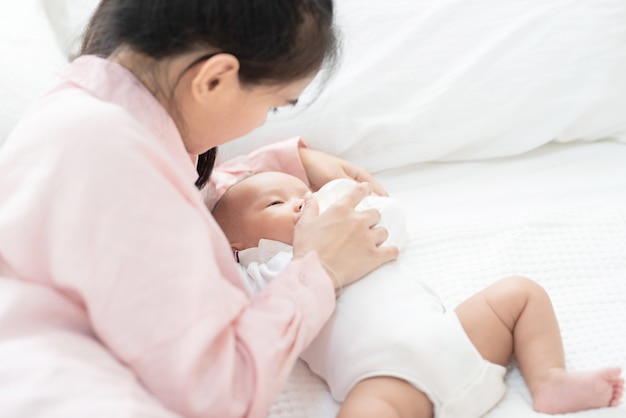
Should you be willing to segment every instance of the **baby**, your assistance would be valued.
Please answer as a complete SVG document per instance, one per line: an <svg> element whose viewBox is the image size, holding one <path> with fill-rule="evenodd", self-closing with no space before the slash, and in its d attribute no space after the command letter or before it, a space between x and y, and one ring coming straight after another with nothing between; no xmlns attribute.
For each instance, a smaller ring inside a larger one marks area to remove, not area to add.
<svg viewBox="0 0 626 418"><path fill-rule="evenodd" d="M464 301L454 311L446 308L437 295L410 275L399 261L384 265L361 280L342 289L333 315L317 337L301 356L313 371L326 381L334 398L342 403L338 417L427 417L474 418L482 416L500 400L504 393L505 366L514 353L533 397L533 406L536 411L555 414L619 405L624 383L620 368L609 368L588 372L570 372L565 370L563 347L557 321L548 295L537 283L521 277L512 277L500 280ZM251 292L261 292L290 260L294 228L300 217L308 187L298 178L282 173L268 172L251 176L230 187L213 209L213 214L229 241ZM381 224L390 235L384 245L402 246L405 239L404 217L401 206L392 197L368 196L357 208L377 208L381 213ZM335 180L315 194L322 211L354 184L349 180Z"/></svg>

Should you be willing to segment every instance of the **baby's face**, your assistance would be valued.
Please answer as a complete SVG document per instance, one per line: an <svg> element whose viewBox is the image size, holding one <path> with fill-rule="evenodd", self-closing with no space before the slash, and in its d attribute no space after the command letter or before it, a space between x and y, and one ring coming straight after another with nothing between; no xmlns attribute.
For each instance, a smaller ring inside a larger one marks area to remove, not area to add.
<svg viewBox="0 0 626 418"><path fill-rule="evenodd" d="M305 195L309 190L306 184L297 178L283 173L273 172L267 172L254 175L231 187L227 192L222 203L225 210L230 210L233 215L228 227L222 226L234 249L241 250L257 246L260 239L270 239L292 244L293 240L294 228L300 217Z"/></svg>

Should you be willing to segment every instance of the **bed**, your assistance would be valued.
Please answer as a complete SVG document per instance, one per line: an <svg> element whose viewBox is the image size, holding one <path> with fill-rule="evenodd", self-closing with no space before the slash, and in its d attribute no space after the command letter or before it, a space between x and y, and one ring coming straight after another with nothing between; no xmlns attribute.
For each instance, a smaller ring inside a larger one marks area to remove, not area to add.
<svg viewBox="0 0 626 418"><path fill-rule="evenodd" d="M562 330L568 368L576 371L615 365L626 368L626 3L622 0L479 0L471 2L459 0L340 0L336 2L338 26L342 34L343 55L334 74L327 81L320 77L295 108L272 113L264 127L222 149L220 158L228 158L284 137L302 136L309 145L363 165L406 207L409 241L400 258L422 280L438 291L450 307L500 277L523 274L541 283L551 295ZM54 336L42 336L42 340L0 349L3 373L13 378L10 390L0 390L0 409L2 417L175 417L141 388L130 374L91 338L77 336L70 351L59 350ZM0 4L0 54L10 59L13 65L2 67L0 145L27 104L46 85L76 47L76 37L95 1L91 0L25 0L18 5ZM270 418L333 418L338 408L324 384L301 362L297 363L286 387L269 413ZM506 377L507 394L486 418L529 418L545 416L532 411L530 396L513 360ZM572 414L582 418L625 418L626 403L616 407ZM0 306L16 294L19 284L0 282Z"/></svg>

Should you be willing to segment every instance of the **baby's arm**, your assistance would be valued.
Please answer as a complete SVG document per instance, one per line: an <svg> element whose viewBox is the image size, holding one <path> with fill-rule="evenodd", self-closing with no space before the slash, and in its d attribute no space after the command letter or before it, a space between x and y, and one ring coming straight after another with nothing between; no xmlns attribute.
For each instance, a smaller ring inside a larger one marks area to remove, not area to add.
<svg viewBox="0 0 626 418"><path fill-rule="evenodd" d="M292 252L279 252L266 262L256 261L249 262L246 266L238 264L243 274L247 286L251 293L256 294L260 292L282 271L292 258Z"/></svg>

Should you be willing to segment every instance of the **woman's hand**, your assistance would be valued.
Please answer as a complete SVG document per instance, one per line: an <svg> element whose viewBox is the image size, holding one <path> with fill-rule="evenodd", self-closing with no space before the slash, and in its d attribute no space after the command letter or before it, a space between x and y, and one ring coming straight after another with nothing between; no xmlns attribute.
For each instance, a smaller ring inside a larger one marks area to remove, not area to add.
<svg viewBox="0 0 626 418"><path fill-rule="evenodd" d="M387 192L384 189L373 177L368 171L363 168L342 159L323 152L304 147L299 148L299 154L313 190L316 191L329 181L338 178L349 178L361 182L368 182L372 187L375 194L382 196L387 196Z"/></svg>
<svg viewBox="0 0 626 418"><path fill-rule="evenodd" d="M336 290L358 280L377 267L398 257L399 251L397 247L381 246L388 236L386 229L376 226L380 220L380 213L374 209L355 211L356 205L372 191L368 183L360 183L320 215L317 200L310 194L306 197L301 216L295 228L293 244L294 258L298 258L311 251L316 251L323 265L333 280Z"/></svg>

